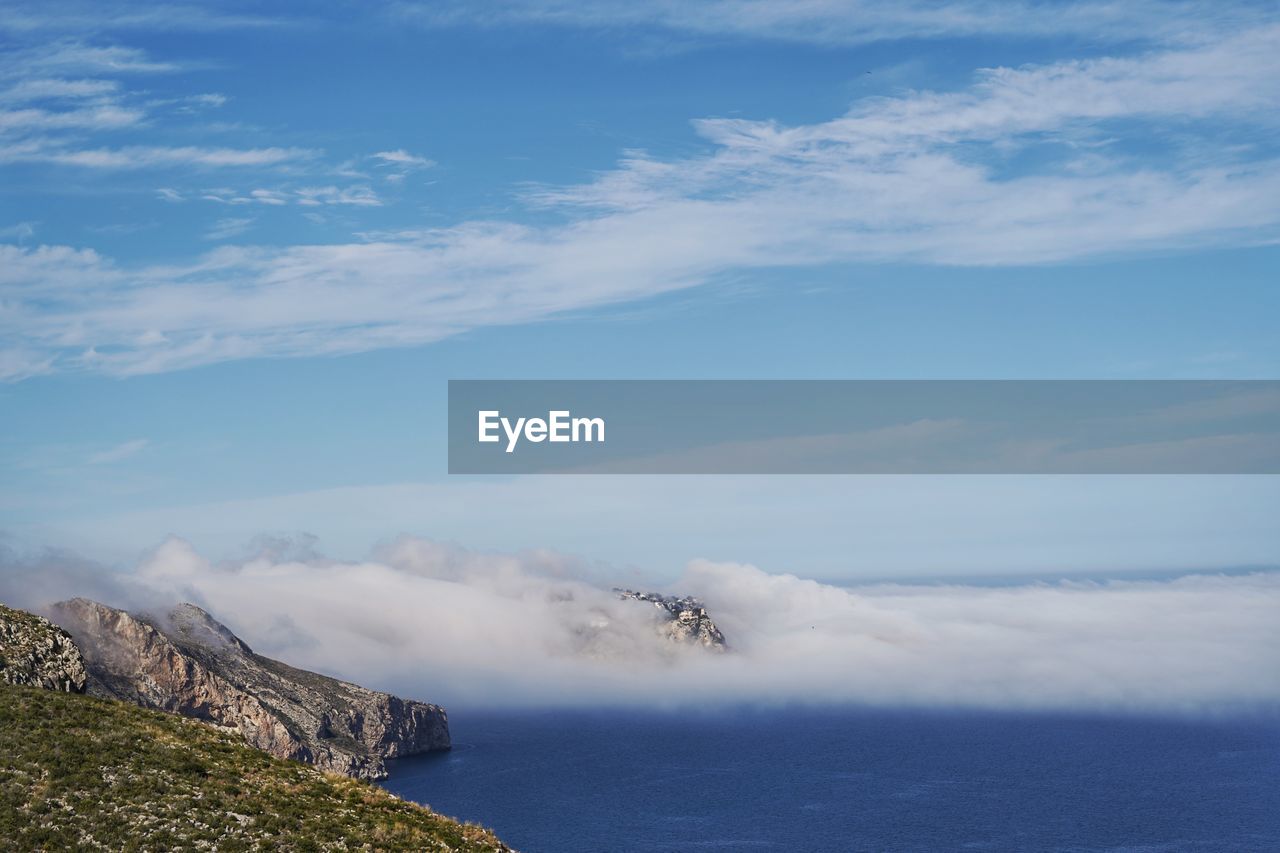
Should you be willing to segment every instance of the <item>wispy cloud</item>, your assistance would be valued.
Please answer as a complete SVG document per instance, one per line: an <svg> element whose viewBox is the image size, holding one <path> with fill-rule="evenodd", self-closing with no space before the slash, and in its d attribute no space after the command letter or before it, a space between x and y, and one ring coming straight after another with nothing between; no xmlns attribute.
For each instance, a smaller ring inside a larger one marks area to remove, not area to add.
<svg viewBox="0 0 1280 853"><path fill-rule="evenodd" d="M330 245L231 247L164 265L119 265L96 253L67 247L3 246L6 307L0 318L11 379L60 367L131 375L254 356L301 356L423 344L481 326L521 323L705 284L721 276L777 267L891 261L963 265L1041 264L1114 254L1268 242L1280 228L1280 154L1263 141L1280 126L1280 27L1256 12L1253 27L1234 32L1207 25L1196 40L1115 57L980 70L964 88L856 100L844 116L793 126L762 118L705 118L694 122L702 152L673 160L635 151L585 184L528 186L520 195L526 208L507 220L462 221L447 227L403 230ZM167 170L159 196L168 202L195 199L230 205L375 208L384 202L368 183L376 175L395 180L434 164L423 155L391 147L351 162L368 170L358 183L327 183L322 152L300 148L103 143L96 135L151 120L146 99L132 98L119 81L130 75L167 73L175 67L136 49L63 41L24 53L25 66L3 61L0 121L0 164L35 164L96 171ZM244 180L240 189L179 182L189 170L231 170ZM951 23L975 16L1050 14L1036 5L1003 12L965 5L946 7ZM225 240L245 232L251 218L220 219L204 233L207 240ZM717 16L734 7L745 17L775 15L763 6L721 3ZM817 17L850 16L848 3L809 6ZM533 4L521 14L572 16ZM661 14L683 22L689 14L672 5Z"/></svg>
<svg viewBox="0 0 1280 853"><path fill-rule="evenodd" d="M427 168L435 165L435 162L426 158L410 154L402 149L393 151L386 151L375 153L372 157L387 164L399 166L408 166L420 168Z"/></svg>
<svg viewBox="0 0 1280 853"><path fill-rule="evenodd" d="M75 38L32 46L12 53L6 57L0 76L31 78L50 75L77 74L129 75L177 72L181 66L177 63L154 60L142 49L120 45L104 45L88 44Z"/></svg>
<svg viewBox="0 0 1280 853"><path fill-rule="evenodd" d="M12 225L0 227L0 238L9 239L15 239L20 242L28 240L36 233L36 223L23 221Z"/></svg>
<svg viewBox="0 0 1280 853"><path fill-rule="evenodd" d="M0 150L15 158L31 157L60 146L60 138L80 137L87 133L118 131L143 124L147 117L146 109L130 103L118 80L59 76L86 74L124 75L175 70L176 66L149 61L143 52L123 47L94 47L75 42L63 42L9 52L0 61Z"/></svg>
<svg viewBox="0 0 1280 853"><path fill-rule="evenodd" d="M215 167L259 167L306 159L316 155L313 150L294 148L259 148L255 149L211 148L192 146L165 147L161 146L131 146L114 149L69 149L56 145L47 146L39 142L17 144L0 147L0 163L20 163L24 162L47 163L96 169L135 169L183 166Z"/></svg>
<svg viewBox="0 0 1280 853"><path fill-rule="evenodd" d="M368 186L359 186L349 187L324 186L320 187L306 187L297 189L298 203L305 206L334 205L379 206L381 202L375 193Z"/></svg>
<svg viewBox="0 0 1280 853"><path fill-rule="evenodd" d="M382 201L372 189L365 185L358 185L341 187L330 185L329 186L270 189L259 188L241 192L227 188L217 188L200 191L196 197L205 201L211 201L229 205L252 205L283 206L293 204L309 207L327 205L381 206ZM180 200L181 196L166 199L173 201Z"/></svg>
<svg viewBox="0 0 1280 853"><path fill-rule="evenodd" d="M205 239L215 241L228 239L244 233L254 221L252 218L224 218L217 221L205 233Z"/></svg>
<svg viewBox="0 0 1280 853"><path fill-rule="evenodd" d="M87 460L89 464L98 465L118 462L137 454L147 447L150 442L146 439L135 439L120 444L105 450L92 454Z"/></svg>
<svg viewBox="0 0 1280 853"><path fill-rule="evenodd" d="M54 356L44 352L36 352L20 347L13 347L0 350L0 381L15 382L54 372Z"/></svg>
<svg viewBox="0 0 1280 853"><path fill-rule="evenodd" d="M582 3L571 0L501 0L480 5L452 0L425 2L407 0L387 6L394 19L429 27L484 26L531 26L569 27L625 35L643 27L689 37L723 38L732 37L838 45L854 45L887 40L969 37L1079 37L1094 41L1197 41L1212 32L1256 22L1260 16L1276 16L1275 8L1259 2L1226 2L1209 6L1187 2L1084 0L1050 3L1021 0L995 3L984 0L954 0L948 3L914 0L885 4L867 0L816 0L800 3L779 3L766 0L707 0L695 3L666 0L636 4L622 0Z"/></svg>
<svg viewBox="0 0 1280 853"><path fill-rule="evenodd" d="M232 11L227 4L191 3L164 3L141 5L117 0L11 0L0 20L0 31L22 34L37 33L65 33L143 31L193 32L278 26L284 22L280 19L255 13Z"/></svg>
<svg viewBox="0 0 1280 853"><path fill-rule="evenodd" d="M395 182L401 181L414 172L434 167L436 163L430 159L412 154L402 149L391 151L386 151L375 153L372 158L383 171L384 179Z"/></svg>
<svg viewBox="0 0 1280 853"><path fill-rule="evenodd" d="M657 159L637 151L587 184L530 188L524 202L562 214L554 224L472 220L451 227L403 231L346 244L222 249L186 263L125 268L68 248L4 248L12 307L0 320L13 348L61 365L123 374L153 372L241 357L322 354L421 344L484 325L520 323L704 284L725 273L812 264L899 261L939 264L1040 264L1112 254L1266 242L1280 229L1280 156L1256 142L1280 124L1280 27L1271 26L1199 44L1122 57L983 70L966 89L860 100L832 121L790 127L770 120L708 118L694 123L707 151L684 159ZM107 169L152 165L253 166L306 158L310 152L287 148L235 149L138 147L24 155ZM366 187L317 186L218 197L258 204L377 204ZM138 346L138 334L152 328L164 332L164 344ZM211 234L228 237L248 223L231 219ZM391 163L421 158L386 150L376 158ZM1243 144L1223 144L1235 133Z"/></svg>
<svg viewBox="0 0 1280 853"><path fill-rule="evenodd" d="M570 0L495 0L482 4L451 0L374 0L366 11L402 26L406 23L423 27L566 27L625 36L646 30L687 38L745 38L833 45L855 45L888 40L970 37L1076 37L1090 41L1195 41L1209 33L1250 24L1275 12L1273 5L1259 0L1231 0L1210 4L1171 0L1069 0L1063 2L964 0L907 0L888 4L865 0L813 0L783 4L766 0L706 0L696 3L662 0L640 3L606 0L583 3ZM342 8L317 7L265 15L257 5L199 2L159 3L145 6L114 0L10 0L0 24L0 31L21 35L37 34L217 31L345 20Z"/></svg>
<svg viewBox="0 0 1280 853"><path fill-rule="evenodd" d="M69 110L53 111L35 108L16 110L0 111L0 134L18 130L27 131L44 131L71 128L97 130L117 129L140 123L145 115L144 111L109 105L102 105Z"/></svg>
<svg viewBox="0 0 1280 853"><path fill-rule="evenodd" d="M96 234L132 234L156 228L161 223L153 220L134 222L115 222L99 225L87 225L86 230Z"/></svg>
<svg viewBox="0 0 1280 853"><path fill-rule="evenodd" d="M318 152L292 147L233 148L229 147L146 145L103 146L85 142L100 135L143 127L156 119L156 110L168 107L184 112L223 105L226 99L220 94L205 93L173 99L154 99L124 88L120 78L178 72L180 64L154 60L145 51L127 46L86 44L72 39L18 49L0 58L0 165L33 163L102 170L156 169L193 166L203 168L262 168L314 158Z"/></svg>
<svg viewBox="0 0 1280 853"><path fill-rule="evenodd" d="M0 103L25 102L44 99L80 99L99 98L115 95L120 89L119 83L113 80L95 79L70 79L39 77L34 77L21 80L7 89L0 91Z"/></svg>

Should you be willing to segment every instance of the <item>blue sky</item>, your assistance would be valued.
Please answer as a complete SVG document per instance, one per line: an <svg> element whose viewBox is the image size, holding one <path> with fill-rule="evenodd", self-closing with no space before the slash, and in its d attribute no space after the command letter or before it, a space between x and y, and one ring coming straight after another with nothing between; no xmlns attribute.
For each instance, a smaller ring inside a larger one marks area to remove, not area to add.
<svg viewBox="0 0 1280 853"><path fill-rule="evenodd" d="M1279 366L1280 18L1271 4L1037 3L563 3L533 0L490 4L259 5L6 4L0 34L0 533L18 550L54 546L121 563L173 533L215 556L234 552L260 534L314 533L331 553L353 557L400 531L492 549L554 548L663 576L702 556L827 577L1150 570L1276 563L1275 478L1009 479L742 478L457 480L445 476L444 395L447 378L1275 378Z"/></svg>

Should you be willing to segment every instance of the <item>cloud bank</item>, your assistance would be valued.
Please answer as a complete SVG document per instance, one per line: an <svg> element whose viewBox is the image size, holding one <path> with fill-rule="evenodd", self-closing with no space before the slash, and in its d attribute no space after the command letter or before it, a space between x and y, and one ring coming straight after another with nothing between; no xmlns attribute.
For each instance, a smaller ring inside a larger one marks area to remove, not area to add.
<svg viewBox="0 0 1280 853"><path fill-rule="evenodd" d="M129 573L107 573L63 555L8 565L1 574L6 599L31 606L70 594L86 594L133 607L158 608L178 599L194 600L209 609L261 653L367 684L437 701L474 705L575 704L693 705L732 702L804 702L943 707L1201 712L1280 708L1280 573L1197 575L1162 581L1062 582L995 587L915 585L833 586L739 564L693 561L670 591L700 596L728 638L733 653L721 655L671 645L656 635L651 608L614 598L603 570L553 552L486 553L404 536L361 563L328 560L306 542L266 542L248 559L212 565L181 539L168 539Z"/></svg>

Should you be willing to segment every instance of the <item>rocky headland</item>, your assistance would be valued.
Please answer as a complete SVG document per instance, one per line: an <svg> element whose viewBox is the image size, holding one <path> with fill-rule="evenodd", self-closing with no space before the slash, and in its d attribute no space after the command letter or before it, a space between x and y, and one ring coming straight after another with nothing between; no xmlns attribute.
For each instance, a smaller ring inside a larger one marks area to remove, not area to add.
<svg viewBox="0 0 1280 853"><path fill-rule="evenodd" d="M159 620L133 615L82 598L56 605L55 616L73 626L75 636L45 618L0 604L0 803L0 836L5 850L400 850L512 853L511 849L482 827L457 822L349 776L379 776L383 758L449 746L447 720L439 707L392 697L261 657L202 609L183 604Z"/></svg>
<svg viewBox="0 0 1280 853"><path fill-rule="evenodd" d="M384 759L451 748L447 716L440 706L403 699L294 667L260 655L201 608L185 603L160 617L135 615L81 597L55 604L50 614L68 631L85 656L88 693L199 719L240 734L247 742L275 756L304 762L348 776L373 779L386 777Z"/></svg>
<svg viewBox="0 0 1280 853"><path fill-rule="evenodd" d="M618 588L613 590L621 599L649 603L657 609L659 633L675 643L696 645L715 651L727 650L726 638L708 614L702 602L692 597L676 597Z"/></svg>

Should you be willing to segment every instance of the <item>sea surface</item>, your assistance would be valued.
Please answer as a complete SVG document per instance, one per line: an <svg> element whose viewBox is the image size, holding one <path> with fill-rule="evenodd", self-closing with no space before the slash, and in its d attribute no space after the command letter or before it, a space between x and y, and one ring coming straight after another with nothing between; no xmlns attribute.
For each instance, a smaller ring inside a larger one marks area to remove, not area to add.
<svg viewBox="0 0 1280 853"><path fill-rule="evenodd" d="M454 751L393 761L387 789L455 817L487 825L523 853L603 853L607 851L1121 851L1280 851L1280 721L1197 721L1124 717L833 710L741 710L718 712L543 711L539 712L451 711Z"/></svg>

